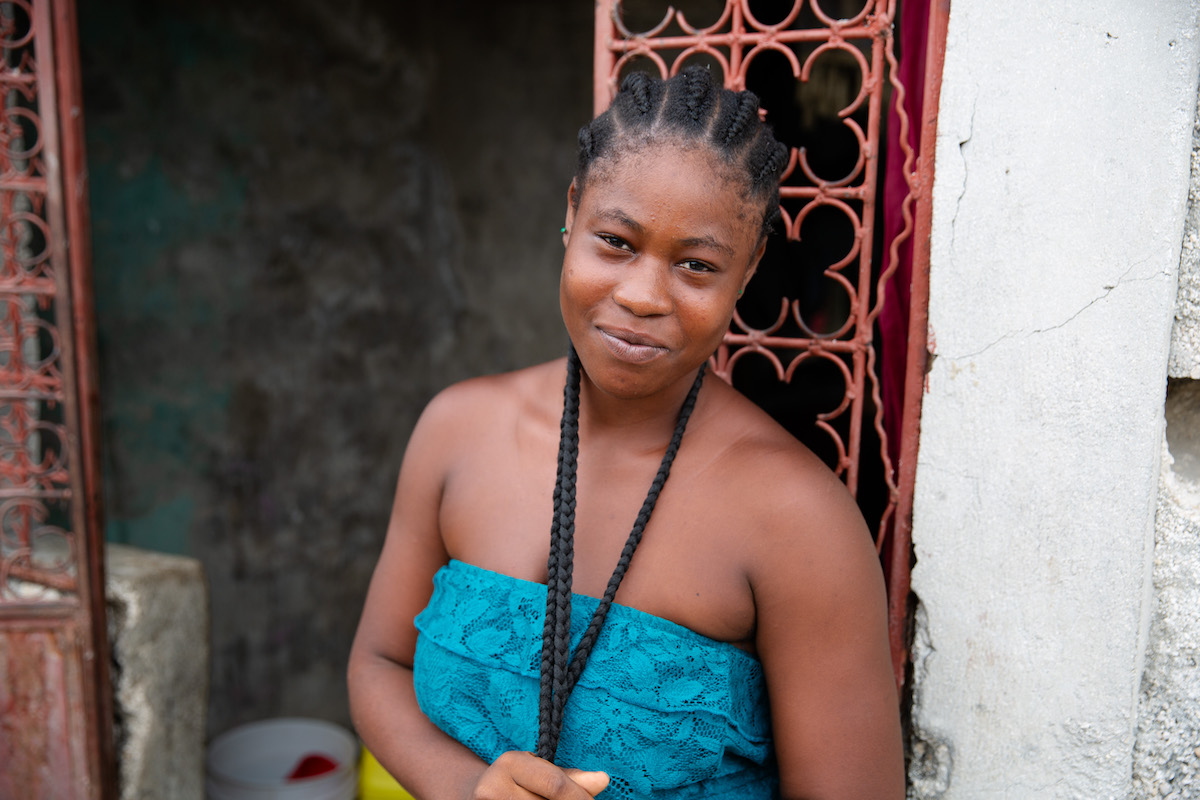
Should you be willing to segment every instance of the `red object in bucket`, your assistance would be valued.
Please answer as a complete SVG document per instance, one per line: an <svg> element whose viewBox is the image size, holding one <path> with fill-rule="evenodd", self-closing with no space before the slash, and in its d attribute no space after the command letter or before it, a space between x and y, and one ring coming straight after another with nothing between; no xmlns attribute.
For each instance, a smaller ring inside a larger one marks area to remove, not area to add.
<svg viewBox="0 0 1200 800"><path fill-rule="evenodd" d="M323 754L317 753L312 753L304 756L287 776L287 781L294 781L322 775L336 770L340 765L337 761Z"/></svg>

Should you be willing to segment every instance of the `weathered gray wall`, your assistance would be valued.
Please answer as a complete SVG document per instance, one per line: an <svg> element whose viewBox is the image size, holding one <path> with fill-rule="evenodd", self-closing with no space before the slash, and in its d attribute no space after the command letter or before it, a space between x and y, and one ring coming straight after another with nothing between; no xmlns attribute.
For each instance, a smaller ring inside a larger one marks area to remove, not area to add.
<svg viewBox="0 0 1200 800"><path fill-rule="evenodd" d="M560 354L564 343L555 300L562 214L577 128L590 116L590 2L427 3L287 1L180 4L121 0L80 7L104 417L109 540L201 558L211 584L213 657L209 731L277 713L311 715L347 722L343 667L368 577L380 545L402 450L417 413L436 389L469 374L506 369Z"/></svg>
<svg viewBox="0 0 1200 800"><path fill-rule="evenodd" d="M1141 689L1133 769L1135 797L1159 797L1176 800L1200 795L1200 381L1174 381L1167 395L1166 414L1167 427L1157 508L1153 582L1155 598Z"/></svg>
<svg viewBox="0 0 1200 800"><path fill-rule="evenodd" d="M163 554L111 543L105 548L108 626L113 659L114 727L120 800L200 800L204 795L204 742L209 673L207 594L204 573L197 559Z"/></svg>
<svg viewBox="0 0 1200 800"><path fill-rule="evenodd" d="M1189 205L1184 234L1169 365L1169 381L1165 409L1166 428L1156 514L1153 571L1154 600L1138 709L1138 722L1133 770L1135 794L1139 797L1161 797L1175 800L1200 795L1200 112L1193 129Z"/></svg>
<svg viewBox="0 0 1200 800"><path fill-rule="evenodd" d="M1172 331L1168 370L1172 377L1200 380L1200 110L1193 126L1189 203L1182 248L1174 325Z"/></svg>

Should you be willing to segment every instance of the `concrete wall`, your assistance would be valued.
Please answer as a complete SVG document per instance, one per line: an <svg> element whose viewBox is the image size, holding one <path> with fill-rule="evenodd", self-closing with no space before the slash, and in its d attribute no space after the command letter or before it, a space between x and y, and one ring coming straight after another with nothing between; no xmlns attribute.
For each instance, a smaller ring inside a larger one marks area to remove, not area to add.
<svg viewBox="0 0 1200 800"><path fill-rule="evenodd" d="M1199 107L1193 132L1189 201L1180 267L1175 318L1172 333L1170 355L1168 367L1171 377L1200 380L1200 109Z"/></svg>
<svg viewBox="0 0 1200 800"><path fill-rule="evenodd" d="M417 414L434 391L463 376L501 370L560 355L564 348L556 291L566 187L574 167L576 130L590 117L591 5L520 0L505 3L276 0L180 4L119 0L80 5L105 437L105 482L109 540L199 558L211 586L213 666L209 731L280 713L348 721L343 668L368 577L381 543L402 451Z"/></svg>
<svg viewBox="0 0 1200 800"><path fill-rule="evenodd" d="M914 516L914 589L919 601L914 661L912 797L925 798L1122 798L1130 796L1143 664L1156 605L1152 577L1165 387L1188 184L1188 160L1200 63L1197 2L1187 0L1158 3L953 0L938 130L930 304L931 366L924 406Z"/></svg>
<svg viewBox="0 0 1200 800"><path fill-rule="evenodd" d="M1153 581L1155 598L1138 713L1138 725L1133 772L1135 796L1180 799L1200 795L1200 381L1175 382L1168 394L1166 444L1158 500Z"/></svg>
<svg viewBox="0 0 1200 800"><path fill-rule="evenodd" d="M1140 699L1133 777L1137 795L1184 798L1200 794L1200 379L1200 271L1200 112L1193 133L1191 184L1170 357L1163 459L1158 495L1153 580L1155 598Z"/></svg>
<svg viewBox="0 0 1200 800"><path fill-rule="evenodd" d="M209 673L209 627L206 582L198 560L109 543L106 548L106 597L112 661L115 740L120 800L201 800L204 795L204 742Z"/></svg>

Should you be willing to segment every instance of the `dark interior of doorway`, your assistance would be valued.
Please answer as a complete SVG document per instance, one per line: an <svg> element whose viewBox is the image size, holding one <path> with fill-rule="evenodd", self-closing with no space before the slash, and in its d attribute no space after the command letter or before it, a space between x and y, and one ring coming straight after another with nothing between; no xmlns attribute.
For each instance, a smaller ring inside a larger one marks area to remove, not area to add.
<svg viewBox="0 0 1200 800"><path fill-rule="evenodd" d="M807 332L789 316L777 336L825 338L842 328L852 310L844 291L823 273L847 255L854 246L855 226L843 212L824 205L809 213L796 241L777 230L769 238L766 254L737 311L751 328L767 329L779 315L781 296L797 301ZM776 136L789 147L804 148L814 173L822 179L837 180L851 173L859 156L859 142L837 114L857 97L863 80L858 62L846 52L833 50L815 59L807 82L796 81L784 54L770 51L758 55L747 68L746 87L760 97ZM733 384L834 469L839 457L837 444L814 422L820 414L836 409L848 389L841 370L827 358L809 358L800 365L788 383L779 380L771 363L753 355L739 360L733 371ZM874 427L875 411L869 384L865 391L856 500L874 531L889 500L879 437ZM882 260L882 193L887 137L885 112L881 124L873 242L869 243L872 253L872 291ZM668 3L651 0L626 0L621 4L626 28L635 32L653 29L664 17ZM715 24L726 4L723 0L684 0L670 4L684 12L689 23L698 27ZM749 0L749 9L756 19L767 25L784 20L795 6L795 0ZM856 17L871 0L820 0L821 11L838 20ZM822 27L809 2L802 2L795 27ZM847 411L829 422L844 443L850 441L850 415ZM721 67L713 58L700 54L688 59L719 74ZM802 64L818 45L805 43L791 47ZM865 131L869 127L865 103L849 116ZM795 217L803 201L784 200L784 209ZM633 60L625 71L653 69L651 65ZM854 280L857 258L841 271ZM787 182L794 185L812 185L794 174ZM782 363L787 365L796 352L779 352ZM889 108L890 92L886 85L882 108ZM850 203L861 219L864 204Z"/></svg>

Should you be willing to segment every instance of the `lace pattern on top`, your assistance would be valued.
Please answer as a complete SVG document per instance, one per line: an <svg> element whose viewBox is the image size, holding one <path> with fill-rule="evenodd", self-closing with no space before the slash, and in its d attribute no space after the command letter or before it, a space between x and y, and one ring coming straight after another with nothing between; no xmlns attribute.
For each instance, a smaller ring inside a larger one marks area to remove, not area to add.
<svg viewBox="0 0 1200 800"><path fill-rule="evenodd" d="M613 779L602 800L709 798L770 798L776 791L765 686L759 661L731 644L715 641L671 621L614 603L588 663L568 703L557 758L561 765L607 771ZM419 632L414 679L419 707L436 725L489 762L507 750L535 750L537 736L539 668L546 587L453 560L435 574L432 601L415 621ZM598 600L580 595L572 596L572 648L585 629Z"/></svg>

